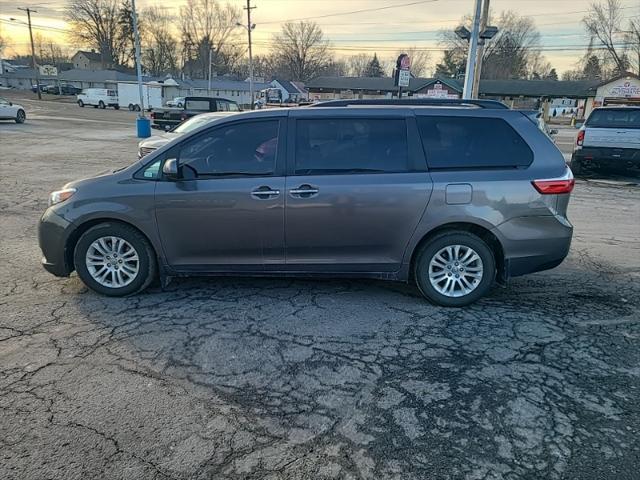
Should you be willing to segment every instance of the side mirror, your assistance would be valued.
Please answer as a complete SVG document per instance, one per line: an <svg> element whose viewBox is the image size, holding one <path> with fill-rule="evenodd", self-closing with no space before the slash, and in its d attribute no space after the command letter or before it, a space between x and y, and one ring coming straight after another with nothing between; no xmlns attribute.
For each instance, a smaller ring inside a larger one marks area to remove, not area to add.
<svg viewBox="0 0 640 480"><path fill-rule="evenodd" d="M166 159L164 163L162 170L164 175L170 180L179 180L179 173L178 162L176 158Z"/></svg>

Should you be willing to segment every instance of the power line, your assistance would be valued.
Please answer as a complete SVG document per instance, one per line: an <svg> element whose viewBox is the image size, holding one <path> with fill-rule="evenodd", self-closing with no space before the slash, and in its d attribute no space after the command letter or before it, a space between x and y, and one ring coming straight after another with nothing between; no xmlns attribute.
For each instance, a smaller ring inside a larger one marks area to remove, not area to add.
<svg viewBox="0 0 640 480"><path fill-rule="evenodd" d="M386 6L363 9L345 12L341 12L330 14L319 15L311 17L297 18L283 20L260 22L264 24L283 23L299 21L312 20L331 17L355 14L367 12L378 11L395 8L428 3L434 3L440 0L421 0L402 4L386 5Z"/></svg>

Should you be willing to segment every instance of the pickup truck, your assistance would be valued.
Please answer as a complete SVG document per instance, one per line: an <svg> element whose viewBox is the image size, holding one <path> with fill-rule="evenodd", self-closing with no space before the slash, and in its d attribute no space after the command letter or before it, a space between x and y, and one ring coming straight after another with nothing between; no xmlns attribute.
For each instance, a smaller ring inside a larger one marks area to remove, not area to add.
<svg viewBox="0 0 640 480"><path fill-rule="evenodd" d="M151 113L152 127L157 129L168 130L179 124L185 120L199 114L206 112L218 112L223 111L238 112L240 109L237 103L224 98L206 97L185 97L183 108L157 108Z"/></svg>
<svg viewBox="0 0 640 480"><path fill-rule="evenodd" d="M640 107L632 107L618 106L616 107L604 107L594 109L578 132L571 162L571 169L575 175L583 174L592 167L600 167L628 173L630 169L640 173Z"/></svg>

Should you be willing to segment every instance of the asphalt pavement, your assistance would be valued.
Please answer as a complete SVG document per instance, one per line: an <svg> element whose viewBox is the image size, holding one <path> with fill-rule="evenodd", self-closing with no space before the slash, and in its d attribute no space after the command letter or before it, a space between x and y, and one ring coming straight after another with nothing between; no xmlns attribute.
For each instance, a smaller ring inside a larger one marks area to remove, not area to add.
<svg viewBox="0 0 640 480"><path fill-rule="evenodd" d="M412 286L367 280L332 280L200 278L176 280L166 288L123 299L102 297L87 290L74 274L70 279L55 278L41 269L35 229L50 191L73 179L127 164L136 159L135 113L82 108L58 101L40 102L27 98L27 124L0 123L0 479L60 479L528 479L633 480L640 475L640 188L621 182L578 181L568 212L576 230L569 258L557 269L513 280L506 288L495 288L489 297L465 309L445 309L428 304Z"/></svg>

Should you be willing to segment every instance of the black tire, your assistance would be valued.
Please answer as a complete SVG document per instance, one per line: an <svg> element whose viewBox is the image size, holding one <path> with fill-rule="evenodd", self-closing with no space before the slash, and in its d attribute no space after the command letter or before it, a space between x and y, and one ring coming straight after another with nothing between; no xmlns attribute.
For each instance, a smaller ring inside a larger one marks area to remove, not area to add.
<svg viewBox="0 0 640 480"><path fill-rule="evenodd" d="M120 108L120 106L118 105L114 105L114 109L117 110L121 109Z"/></svg>
<svg viewBox="0 0 640 480"><path fill-rule="evenodd" d="M157 266L155 253L148 241L139 231L128 225L117 222L105 222L92 227L83 233L76 245L74 253L74 263L76 272L85 285L98 293L108 296L126 296L140 292L147 288L157 276ZM116 288L103 285L96 281L89 272L85 260L88 250L93 242L101 238L113 236L123 239L133 247L138 255L139 263L138 273L130 283L120 288Z"/></svg>
<svg viewBox="0 0 640 480"><path fill-rule="evenodd" d="M140 105L137 104L134 106L134 110L137 112L139 112L141 108L140 109Z"/></svg>
<svg viewBox="0 0 640 480"><path fill-rule="evenodd" d="M183 103L182 102L178 102L177 106L178 108L182 108L183 107Z"/></svg>
<svg viewBox="0 0 640 480"><path fill-rule="evenodd" d="M414 270L416 283L422 294L433 303L446 307L463 307L476 301L488 293L494 282L496 274L496 264L493 252L486 242L472 233L461 231L448 231L440 234L429 240L422 248L417 257ZM482 261L483 273L478 285L468 294L455 297L445 295L437 291L429 280L429 265L434 256L444 248L455 245L460 245L473 249L478 255Z"/></svg>
<svg viewBox="0 0 640 480"><path fill-rule="evenodd" d="M133 104L129 104L128 106L128 110L130 111L134 111L134 107L135 108Z"/></svg>
<svg viewBox="0 0 640 480"><path fill-rule="evenodd" d="M100 99L98 106L101 109L105 109L106 107L105 103L101 100Z"/></svg>
<svg viewBox="0 0 640 480"><path fill-rule="evenodd" d="M25 122L26 118L26 114L24 110L20 109L17 113L16 116L15 121L17 124L21 124Z"/></svg>
<svg viewBox="0 0 640 480"><path fill-rule="evenodd" d="M78 100L78 102L77 102L79 106L79 107L83 108L85 105L83 101L82 100Z"/></svg>

